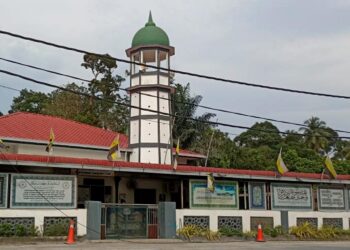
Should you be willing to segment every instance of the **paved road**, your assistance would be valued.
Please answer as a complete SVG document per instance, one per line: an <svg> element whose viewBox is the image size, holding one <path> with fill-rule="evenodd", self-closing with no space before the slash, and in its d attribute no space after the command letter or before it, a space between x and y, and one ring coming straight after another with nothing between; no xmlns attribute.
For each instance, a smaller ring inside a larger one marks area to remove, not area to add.
<svg viewBox="0 0 350 250"><path fill-rule="evenodd" d="M164 241L160 240L154 241L141 240L143 241L131 240L129 241L97 242L89 242L87 241L78 243L74 245L68 245L57 243L44 243L22 244L0 245L0 250L42 250L47 249L51 250L70 249L105 250L171 250L175 250L179 249L184 250L231 250L278 250L282 249L285 250L346 250L350 249L350 241L336 242L297 242L293 241L285 242L268 242L264 243L248 242L238 242L216 243L187 243L180 241Z"/></svg>

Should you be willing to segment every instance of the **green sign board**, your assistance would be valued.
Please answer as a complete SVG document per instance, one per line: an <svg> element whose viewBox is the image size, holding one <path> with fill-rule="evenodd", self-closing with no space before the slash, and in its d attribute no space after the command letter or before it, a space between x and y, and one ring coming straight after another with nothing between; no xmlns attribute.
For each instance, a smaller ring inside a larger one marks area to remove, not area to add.
<svg viewBox="0 0 350 250"><path fill-rule="evenodd" d="M76 208L76 176L62 175L47 175L25 174L11 174L11 208Z"/></svg>
<svg viewBox="0 0 350 250"><path fill-rule="evenodd" d="M215 188L214 192L209 191L207 187L207 181L199 180L190 180L189 184L190 186L190 208L211 208L234 209L239 209L238 190L238 183L234 181L214 181Z"/></svg>
<svg viewBox="0 0 350 250"><path fill-rule="evenodd" d="M272 203L272 209L277 210L312 210L313 206L312 201L312 194L311 185L307 184L303 184L281 183L271 183Z"/></svg>
<svg viewBox="0 0 350 250"><path fill-rule="evenodd" d="M318 188L318 201L319 209L322 210L345 210L345 193L343 188L338 188L326 187L322 186Z"/></svg>

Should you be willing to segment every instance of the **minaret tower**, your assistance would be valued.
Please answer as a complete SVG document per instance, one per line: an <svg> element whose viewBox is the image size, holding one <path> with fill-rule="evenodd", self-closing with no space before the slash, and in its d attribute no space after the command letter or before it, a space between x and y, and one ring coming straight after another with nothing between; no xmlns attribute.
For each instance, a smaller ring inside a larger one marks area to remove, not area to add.
<svg viewBox="0 0 350 250"><path fill-rule="evenodd" d="M131 108L130 114L129 137L129 147L134 150L130 158L130 162L137 162L163 164L172 164L172 142L171 138L172 124L170 95L175 90L170 85L170 56L174 55L174 47L170 46L168 35L154 23L150 11L148 22L134 36L132 42L132 47L126 50L127 55L131 62L135 62L160 67L168 70L162 70L136 65L131 63L130 76L130 85L129 89L131 105L148 110L142 110L135 108Z"/></svg>

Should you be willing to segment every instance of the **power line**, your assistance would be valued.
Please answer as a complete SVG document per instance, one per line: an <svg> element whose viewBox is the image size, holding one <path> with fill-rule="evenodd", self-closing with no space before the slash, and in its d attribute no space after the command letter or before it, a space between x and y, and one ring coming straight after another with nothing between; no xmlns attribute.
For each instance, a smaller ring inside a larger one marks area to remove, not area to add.
<svg viewBox="0 0 350 250"><path fill-rule="evenodd" d="M21 90L14 88L3 85L0 84L0 87L11 90L19 92L21 92Z"/></svg>
<svg viewBox="0 0 350 250"><path fill-rule="evenodd" d="M292 125L304 127L308 127L305 124L281 120L254 115L247 114L224 109L216 108L208 106L197 104L190 103L186 102L177 101L163 97L153 95L139 92L138 94L157 98L157 99L161 99L171 101L173 101L180 104L191 105L210 110L215 111L232 114L242 116L256 119L260 119L274 122ZM4 58L0 57L0 60L30 68L42 71L61 76L67 77L73 79L91 83L93 81L78 77L67 74L54 71L50 70L40 67L35 66ZM350 132L345 130L333 129L334 131L342 133L346 133L350 134ZM128 89L119 87L120 90L127 91L127 90Z"/></svg>
<svg viewBox="0 0 350 250"><path fill-rule="evenodd" d="M21 35L1 30L0 29L0 34L2 34L14 37L25 40L43 44L53 47L72 51L80 53L93 55L105 58L110 59L129 64L133 64L154 69L167 71L179 74L185 75L218 81L252 87L262 88L267 89L287 92L310 95L328 97L333 98L350 99L350 96L323 93L308 91L299 90L286 88L277 87L265 85L239 81L212 76L195 73L173 69L169 69L167 68L154 66L136 62L132 62L128 60L114 57L107 55L100 54L84 50L66 46L57 44L50 42Z"/></svg>
<svg viewBox="0 0 350 250"><path fill-rule="evenodd" d="M190 117L175 115L163 112L145 108L135 106L119 102L107 100L85 93L83 93L69 89L59 86L42 81L36 80L35 79L18 74L0 69L0 73L2 73L23 79L29 81L42 85L62 90L63 91L70 92L78 95L96 99L100 101L103 101L120 105L141 110L146 111L177 118L182 118L193 121L204 123L210 125L217 126L221 126L235 128L244 129L248 129L262 132L289 135L304 136L304 134L278 131L261 129L251 128L246 126L236 125L218 122L207 121ZM350 139L350 137L330 136L315 136L318 137L326 138L341 139Z"/></svg>

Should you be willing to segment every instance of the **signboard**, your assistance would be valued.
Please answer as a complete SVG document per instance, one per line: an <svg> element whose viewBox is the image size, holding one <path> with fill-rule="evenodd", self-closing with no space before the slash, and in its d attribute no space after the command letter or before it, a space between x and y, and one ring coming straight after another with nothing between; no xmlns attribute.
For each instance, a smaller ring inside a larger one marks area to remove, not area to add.
<svg viewBox="0 0 350 250"><path fill-rule="evenodd" d="M17 174L11 175L11 208L55 208L53 207L62 208L76 208L76 176L48 175Z"/></svg>
<svg viewBox="0 0 350 250"><path fill-rule="evenodd" d="M266 209L266 200L265 187L265 183L259 182L250 182L249 185L249 205L250 209Z"/></svg>
<svg viewBox="0 0 350 250"><path fill-rule="evenodd" d="M311 185L305 184L301 184L279 183L271 183L272 203L272 209L279 210L294 210L303 209L312 210L312 196Z"/></svg>
<svg viewBox="0 0 350 250"><path fill-rule="evenodd" d="M215 181L214 186L215 184L215 192L210 192L207 188L207 181L197 180L190 180L190 208L221 208L234 209L238 209L238 186L237 182L231 181Z"/></svg>
<svg viewBox="0 0 350 250"><path fill-rule="evenodd" d="M7 208L7 202L8 184L8 174L1 174L0 172L0 208Z"/></svg>
<svg viewBox="0 0 350 250"><path fill-rule="evenodd" d="M319 187L318 192L318 199L319 209L341 210L345 210L345 198L344 189L342 188L335 188Z"/></svg>

